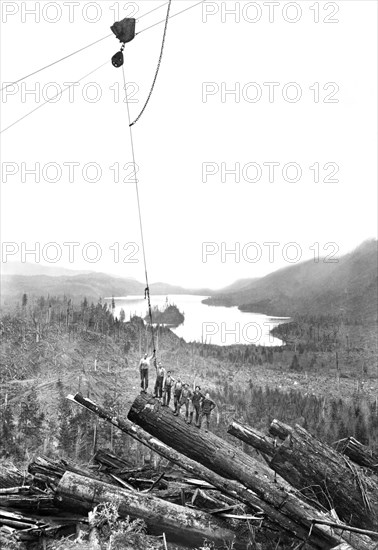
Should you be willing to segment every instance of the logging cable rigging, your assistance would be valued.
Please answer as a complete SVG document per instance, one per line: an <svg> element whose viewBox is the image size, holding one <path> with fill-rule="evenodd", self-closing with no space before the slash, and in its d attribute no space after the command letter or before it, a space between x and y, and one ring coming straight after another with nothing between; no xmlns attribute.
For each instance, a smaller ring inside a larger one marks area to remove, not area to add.
<svg viewBox="0 0 378 550"><path fill-rule="evenodd" d="M106 36L62 58L34 72L11 83L0 89L0 92L8 87L28 78L31 76L36 74L51 66L56 64L65 59L72 56L111 36L112 34ZM140 34L162 23L167 23L168 20L208 1L209 0L201 0L201 1L178 12L172 15L169 15L164 19L144 29L135 35ZM29 116L43 106L51 101L70 88L74 84L72 84L54 97L50 98L40 105L5 128L0 131L1 134ZM138 19L140 19L170 3L170 0L153 9L139 17ZM76 82L79 82L96 71L103 67L107 63L104 63L91 72L84 76ZM156 73L153 86L157 77ZM164 44L163 42L162 49L163 51ZM141 114L137 117L140 118Z"/></svg>
<svg viewBox="0 0 378 550"><path fill-rule="evenodd" d="M109 34L79 49L41 68L13 82L6 85L0 89L0 93L1 92L14 85L29 78L30 77L35 75L61 62L62 61L67 59L75 55L104 40L113 34Z"/></svg>
<svg viewBox="0 0 378 550"><path fill-rule="evenodd" d="M201 4L205 4L208 0L201 0L195 4L184 9L170 16L169 19L171 19ZM136 36L156 26L165 22L165 19L162 20L147 27L136 33Z"/></svg>
<svg viewBox="0 0 378 550"><path fill-rule="evenodd" d="M124 65L122 65L122 70L125 95L125 99L127 107L127 112L129 128L132 155L133 169L133 176L135 185L137 201L138 214L142 248L144 266L146 286L145 291L145 297L148 301L148 309L151 328L152 342L155 366L156 368L156 352L154 331L151 306L149 284L148 277L146 256L142 221L141 206L139 192L138 182L136 174L136 165L134 144L130 112L127 90L126 75L125 77Z"/></svg>
<svg viewBox="0 0 378 550"><path fill-rule="evenodd" d="M75 51L68 54L63 57L44 66L29 74L24 76L13 82L9 83L1 88L0 87L0 92L4 91L10 87L15 85L53 66L58 64L63 61L91 47L114 35L111 33ZM138 19L139 20L153 12L163 7L170 2L165 2L159 6L154 8L148 12L140 16Z"/></svg>
<svg viewBox="0 0 378 550"><path fill-rule="evenodd" d="M99 70L103 67L108 64L109 60L107 59L106 61L76 81L72 83L59 92L54 96L48 99L20 118L18 119L8 126L0 131L0 135L18 123L23 120L36 111L48 103L52 101L61 95L68 90L73 86Z"/></svg>
<svg viewBox="0 0 378 550"><path fill-rule="evenodd" d="M162 41L160 54L154 78L151 86L150 91L144 105L141 110L139 114L133 122L128 124L131 126L135 125L139 120L143 114L151 98L155 85L161 65L164 48L166 37L168 24L172 2L172 0L169 0L167 12L165 20L165 24Z"/></svg>
<svg viewBox="0 0 378 550"><path fill-rule="evenodd" d="M126 78L123 63L123 57L122 53L125 46L124 42L121 49L122 61L121 65L112 64L115 66L122 66L123 79L125 92L125 97L129 127L133 166L134 179L136 191L137 203L142 247L144 266L146 284L145 293L145 297L148 301L148 309L151 328L153 353L155 368L157 368L156 361L156 354L155 339L152 314L145 247L138 182L136 175L136 168L134 144L133 140L132 127L140 118L144 112L150 100L157 78L161 64L169 19L181 14L197 6L206 2L208 0L201 0L195 4L184 9L171 16L170 15L172 0L168 1L143 15L139 19L147 15L168 4L167 13L165 19L154 24L144 29L136 34L140 34L162 23L165 23L160 54L152 85L146 101L141 111L135 120L131 122L129 103L128 99ZM67 55L62 58L43 67L1 88L0 92L54 65L79 53L104 40L113 35L109 34ZM54 96L38 106L14 122L4 129L0 131L0 134L9 129L45 105L58 97L71 88L76 82L71 84ZM108 62L103 63L76 81L80 82L105 66ZM113 32L117 34L112 28Z"/></svg>

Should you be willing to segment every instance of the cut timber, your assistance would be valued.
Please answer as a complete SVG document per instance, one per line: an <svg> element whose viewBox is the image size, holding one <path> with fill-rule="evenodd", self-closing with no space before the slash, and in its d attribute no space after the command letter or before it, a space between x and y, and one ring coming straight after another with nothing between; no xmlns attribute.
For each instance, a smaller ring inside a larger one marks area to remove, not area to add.
<svg viewBox="0 0 378 550"><path fill-rule="evenodd" d="M276 419L274 419L271 424L269 428L269 433L274 437L276 437L282 440L285 440L288 435L292 432L292 427Z"/></svg>
<svg viewBox="0 0 378 550"><path fill-rule="evenodd" d="M323 505L327 503L329 498L332 500L333 506L339 518L346 523L356 527L372 530L378 530L378 482L372 477L368 477L361 468L353 464L344 456L339 454L331 447L319 441L297 424L284 441L277 449L270 463L272 468L296 488L300 490L310 486L317 486L321 488L318 499L322 500L322 491L324 495Z"/></svg>
<svg viewBox="0 0 378 550"><path fill-rule="evenodd" d="M131 463L125 460L120 458L113 454L107 451L99 449L96 453L93 460L107 467L112 470L118 470L135 471L139 469L133 468ZM140 468L139 471L143 471L143 468Z"/></svg>
<svg viewBox="0 0 378 550"><path fill-rule="evenodd" d="M142 518L151 529L160 533L170 534L171 538L185 540L194 546L206 539L219 543L223 541L232 541L235 537L235 533L227 527L226 523L208 514L166 502L151 495L129 491L95 480L69 472L66 472L59 483L56 494L59 506L89 511L97 504L107 502L118 503L120 516L130 516L134 518Z"/></svg>
<svg viewBox="0 0 378 550"><path fill-rule="evenodd" d="M35 479L39 481L45 482L50 485L55 486L67 470L82 475L93 478L99 478L96 474L86 470L83 468L80 469L76 467L64 460L54 460L44 456L37 457L28 465L28 471L33 474Z"/></svg>
<svg viewBox="0 0 378 550"><path fill-rule="evenodd" d="M302 540L307 540L310 522L305 526L297 523L264 500L259 498L256 494L237 481L224 478L217 473L175 450L130 421L115 417L104 409L80 394L66 398L83 407L109 422L166 459L184 469L192 475L200 478L230 497L252 507L259 512L263 511L267 518L281 529ZM309 548L327 549L339 541L333 536L321 533L317 536L317 529L315 529L308 544ZM363 545L355 548L370 549L369 545ZM167 411L169 418L177 418Z"/></svg>
<svg viewBox="0 0 378 550"><path fill-rule="evenodd" d="M256 430L250 427L235 421L233 421L230 425L228 429L228 433L243 441L257 450L266 455L272 456L276 450L276 446L275 441L267 436Z"/></svg>
<svg viewBox="0 0 378 550"><path fill-rule="evenodd" d="M1 466L0 473L0 488L6 488L25 485L30 485L31 477L28 473L23 473L19 470L12 464L5 464Z"/></svg>
<svg viewBox="0 0 378 550"><path fill-rule="evenodd" d="M30 486L23 486L19 487L16 487L0 488L0 496L3 495L10 495L23 494L27 494L30 490Z"/></svg>
<svg viewBox="0 0 378 550"><path fill-rule="evenodd" d="M226 505L224 502L213 496L208 494L200 489L196 489L192 497L191 504L196 507L202 509L212 511L216 510L221 508L224 509ZM228 506L228 510L232 508L232 509L236 506Z"/></svg>
<svg viewBox="0 0 378 550"><path fill-rule="evenodd" d="M168 409L146 394L141 394L135 400L128 414L129 420L133 421L167 445L171 445L174 449L196 461L226 478L236 480L252 491L256 493L258 497L280 512L308 533L314 519L326 520L330 518L299 498L296 491L288 488L288 484L282 484L275 483L271 475L266 474L267 468L262 466L259 462L210 432L206 430L199 430L195 426L187 425L183 419L175 416ZM372 549L375 545L370 539L357 535L350 534L347 539L341 530L322 525L314 525L308 540L313 543L313 536L317 537L318 545L323 549L331 548L340 542L340 537L346 540L357 549L368 548ZM319 539L323 539L320 546ZM353 538L352 544L349 536Z"/></svg>
<svg viewBox="0 0 378 550"><path fill-rule="evenodd" d="M338 441L335 445L335 449L339 452L346 455L351 460L362 467L367 468L371 470L376 474L378 474L378 454L373 452L367 447L362 444L353 437L351 437Z"/></svg>
<svg viewBox="0 0 378 550"><path fill-rule="evenodd" d="M17 494L15 495L0 495L0 507L8 507L16 509L23 510L35 513L46 514L53 514L57 512L57 510L54 504L54 500L52 495L27 495Z"/></svg>
<svg viewBox="0 0 378 550"><path fill-rule="evenodd" d="M106 473L91 471L84 468L78 468L72 464L64 460L54 460L44 456L40 457L35 457L28 467L28 471L34 475L34 481L40 482L55 490L56 487L59 481L66 471L70 471L93 479L97 479L101 481L108 482L112 481Z"/></svg>

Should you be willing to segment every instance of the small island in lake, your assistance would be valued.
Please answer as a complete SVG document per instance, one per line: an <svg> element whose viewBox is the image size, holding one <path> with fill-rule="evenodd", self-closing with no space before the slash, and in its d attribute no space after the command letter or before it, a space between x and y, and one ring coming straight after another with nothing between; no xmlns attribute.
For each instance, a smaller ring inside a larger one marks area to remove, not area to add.
<svg viewBox="0 0 378 550"><path fill-rule="evenodd" d="M174 304L170 304L166 303L164 310L160 310L158 306L154 306L152 310L152 322L155 324L162 324L167 325L171 327L177 327L183 323L185 319L184 314L179 311L178 307ZM150 320L148 312L144 318L148 323Z"/></svg>

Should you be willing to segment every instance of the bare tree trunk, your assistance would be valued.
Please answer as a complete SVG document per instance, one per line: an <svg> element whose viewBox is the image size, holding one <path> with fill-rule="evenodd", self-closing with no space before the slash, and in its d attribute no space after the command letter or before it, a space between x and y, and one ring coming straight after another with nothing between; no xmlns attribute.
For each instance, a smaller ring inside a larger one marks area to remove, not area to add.
<svg viewBox="0 0 378 550"><path fill-rule="evenodd" d="M129 516L143 519L149 527L160 534L164 532L170 535L172 539L184 540L191 545L195 546L207 539L223 545L224 541L234 541L236 534L227 525L225 521L216 518L207 513L184 507L168 502L148 494L143 494L136 491L131 491L69 472L66 472L60 481L56 491L58 505L63 508L76 509L89 512L96 504L107 502L116 502L119 506L119 513L121 517Z"/></svg>

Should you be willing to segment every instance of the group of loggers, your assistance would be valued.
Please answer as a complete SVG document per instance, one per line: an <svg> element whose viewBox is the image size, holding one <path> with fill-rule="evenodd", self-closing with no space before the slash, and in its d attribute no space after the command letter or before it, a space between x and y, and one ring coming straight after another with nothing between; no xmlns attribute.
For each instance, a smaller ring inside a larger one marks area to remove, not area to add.
<svg viewBox="0 0 378 550"><path fill-rule="evenodd" d="M209 392L202 393L200 386L193 384L192 390L187 383L183 383L180 378L173 378L170 370L167 371L159 362L156 368L156 380L154 388L154 397L161 399L162 405L169 407L173 395L174 415L179 417L182 406L185 411L185 419L188 424L194 422L197 427L201 428L203 420L206 420L207 430L210 426L210 418L212 410L217 406L210 397ZM146 353L139 364L142 392L146 392L148 387L148 378L150 362L154 355L149 356Z"/></svg>

